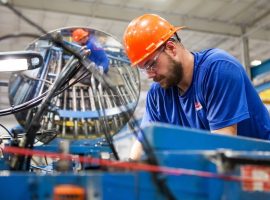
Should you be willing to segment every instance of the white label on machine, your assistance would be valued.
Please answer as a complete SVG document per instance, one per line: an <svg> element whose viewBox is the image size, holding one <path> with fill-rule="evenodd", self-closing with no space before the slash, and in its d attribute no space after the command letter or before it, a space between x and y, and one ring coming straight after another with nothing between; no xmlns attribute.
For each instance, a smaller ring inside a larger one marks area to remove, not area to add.
<svg viewBox="0 0 270 200"><path fill-rule="evenodd" d="M242 189L245 191L259 191L270 192L270 167L259 166L251 165L246 165L241 167L241 176L243 179L242 185Z"/></svg>

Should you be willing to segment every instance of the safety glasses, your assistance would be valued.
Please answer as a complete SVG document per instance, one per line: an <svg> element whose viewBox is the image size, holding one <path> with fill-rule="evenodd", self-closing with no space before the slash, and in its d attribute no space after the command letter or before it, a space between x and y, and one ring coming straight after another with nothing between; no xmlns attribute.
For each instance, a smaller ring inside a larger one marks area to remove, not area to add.
<svg viewBox="0 0 270 200"><path fill-rule="evenodd" d="M140 71L145 72L143 73L148 73L154 71L156 67L157 61L161 53L164 51L165 47L163 47L165 46L161 47L157 54L155 55L153 59L147 61L143 66L139 66Z"/></svg>

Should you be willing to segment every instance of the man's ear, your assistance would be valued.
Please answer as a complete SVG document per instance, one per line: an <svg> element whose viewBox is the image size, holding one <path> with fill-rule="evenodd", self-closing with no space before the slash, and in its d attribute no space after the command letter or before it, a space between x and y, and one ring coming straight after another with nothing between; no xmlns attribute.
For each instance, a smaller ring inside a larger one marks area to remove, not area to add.
<svg viewBox="0 0 270 200"><path fill-rule="evenodd" d="M166 42L165 47L165 51L170 55L175 56L176 54L176 45L172 40L171 42L170 40Z"/></svg>

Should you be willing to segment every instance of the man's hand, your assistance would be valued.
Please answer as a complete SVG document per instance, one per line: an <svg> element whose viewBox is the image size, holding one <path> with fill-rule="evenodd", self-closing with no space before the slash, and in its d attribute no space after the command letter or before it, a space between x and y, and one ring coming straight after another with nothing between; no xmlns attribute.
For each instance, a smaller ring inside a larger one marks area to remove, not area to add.
<svg viewBox="0 0 270 200"><path fill-rule="evenodd" d="M142 144L137 140L136 140L132 147L131 152L129 158L134 161L139 161L142 155L143 147L142 149Z"/></svg>

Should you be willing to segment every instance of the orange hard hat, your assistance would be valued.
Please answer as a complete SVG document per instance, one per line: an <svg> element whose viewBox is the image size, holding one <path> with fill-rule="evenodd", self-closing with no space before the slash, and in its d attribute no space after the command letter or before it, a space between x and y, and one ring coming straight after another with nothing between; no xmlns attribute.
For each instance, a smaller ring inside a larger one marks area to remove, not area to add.
<svg viewBox="0 0 270 200"><path fill-rule="evenodd" d="M136 65L145 59L150 55L169 39L175 32L183 28L184 27L176 27L171 24L166 20L159 16L154 14L145 14L138 17L131 21L125 31L123 38L123 42L126 53L132 64L132 66Z"/></svg>
<svg viewBox="0 0 270 200"><path fill-rule="evenodd" d="M77 29L72 32L72 37L73 41L77 42L80 41L80 40L88 35L88 32L80 28Z"/></svg>

